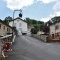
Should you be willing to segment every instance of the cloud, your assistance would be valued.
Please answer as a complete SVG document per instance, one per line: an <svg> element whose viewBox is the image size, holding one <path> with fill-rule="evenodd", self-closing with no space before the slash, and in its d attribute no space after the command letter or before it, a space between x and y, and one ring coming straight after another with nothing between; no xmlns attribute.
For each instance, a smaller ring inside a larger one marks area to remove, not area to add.
<svg viewBox="0 0 60 60"><path fill-rule="evenodd" d="M56 12L55 12L49 15L48 17L42 18L39 20L42 21L47 22L48 21L52 18L56 16L60 16L60 11Z"/></svg>
<svg viewBox="0 0 60 60"><path fill-rule="evenodd" d="M48 16L44 18L41 18L40 21L42 21L46 22L50 20L52 18L56 16L60 16L60 1L59 0L40 0L44 3L46 3L55 2L55 4L53 7L54 12ZM56 2L54 1L58 1Z"/></svg>
<svg viewBox="0 0 60 60"><path fill-rule="evenodd" d="M23 7L28 6L34 3L34 0L3 0L7 3L7 7L11 9L12 10L18 9L22 9Z"/></svg>
<svg viewBox="0 0 60 60"><path fill-rule="evenodd" d="M56 12L55 13L56 16L60 16L60 11Z"/></svg>
<svg viewBox="0 0 60 60"><path fill-rule="evenodd" d="M54 12L53 14L50 14L50 17L60 16L60 11L56 11L58 12Z"/></svg>
<svg viewBox="0 0 60 60"><path fill-rule="evenodd" d="M34 3L40 1L38 2L47 3L58 1L56 0L4 0L2 1L6 2L8 8L10 8L12 10L18 9L22 9L24 7L32 5Z"/></svg>
<svg viewBox="0 0 60 60"><path fill-rule="evenodd" d="M54 2L59 0L38 0L36 1L41 1L43 3L49 3Z"/></svg>
<svg viewBox="0 0 60 60"><path fill-rule="evenodd" d="M53 7L54 12L55 11L59 11L60 9L60 1L57 1Z"/></svg>
<svg viewBox="0 0 60 60"><path fill-rule="evenodd" d="M54 6L53 7L54 13L53 13L48 16L44 18L42 18L39 20L46 22L52 18L52 17L56 16L60 16L60 11L57 10L60 10L60 1L58 0L4 0L4 2L6 2L8 8L12 10L18 9L22 9L24 7L29 6L33 4L34 4L34 3L39 1L39 2L47 4L50 3L55 2Z"/></svg>
<svg viewBox="0 0 60 60"><path fill-rule="evenodd" d="M45 4L58 1L60 0L34 0L36 1L40 1L41 3L45 3Z"/></svg>
<svg viewBox="0 0 60 60"><path fill-rule="evenodd" d="M41 18L40 21L42 21L46 22L51 19L49 18L51 17L47 17L45 18Z"/></svg>

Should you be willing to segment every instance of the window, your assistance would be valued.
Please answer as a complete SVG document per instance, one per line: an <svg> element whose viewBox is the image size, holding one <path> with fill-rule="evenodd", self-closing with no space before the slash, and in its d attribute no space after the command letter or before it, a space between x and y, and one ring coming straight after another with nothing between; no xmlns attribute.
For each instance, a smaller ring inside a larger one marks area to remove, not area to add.
<svg viewBox="0 0 60 60"><path fill-rule="evenodd" d="M20 22L19 24L20 28L22 25Z"/></svg>
<svg viewBox="0 0 60 60"><path fill-rule="evenodd" d="M5 26L3 28L5 31Z"/></svg>
<svg viewBox="0 0 60 60"><path fill-rule="evenodd" d="M55 30L59 29L59 26L57 24L55 27Z"/></svg>
<svg viewBox="0 0 60 60"><path fill-rule="evenodd" d="M16 23L14 25L16 28Z"/></svg>
<svg viewBox="0 0 60 60"><path fill-rule="evenodd" d="M0 23L0 27L1 29L1 25Z"/></svg>
<svg viewBox="0 0 60 60"><path fill-rule="evenodd" d="M9 31L10 33L10 28Z"/></svg>

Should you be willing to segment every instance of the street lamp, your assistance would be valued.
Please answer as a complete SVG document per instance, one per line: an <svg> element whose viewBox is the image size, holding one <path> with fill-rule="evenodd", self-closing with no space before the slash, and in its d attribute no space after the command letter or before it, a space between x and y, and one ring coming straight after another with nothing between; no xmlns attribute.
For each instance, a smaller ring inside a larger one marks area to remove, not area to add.
<svg viewBox="0 0 60 60"><path fill-rule="evenodd" d="M14 15L16 11L20 11L19 16L21 19L22 17L22 10L21 9L19 10L14 10L13 13L13 28L14 26Z"/></svg>
<svg viewBox="0 0 60 60"><path fill-rule="evenodd" d="M16 11L20 11L19 16L21 19L22 17L22 10L21 9L19 10L14 10L13 13L13 27L14 29L14 15ZM14 31L12 28L12 38L14 34Z"/></svg>

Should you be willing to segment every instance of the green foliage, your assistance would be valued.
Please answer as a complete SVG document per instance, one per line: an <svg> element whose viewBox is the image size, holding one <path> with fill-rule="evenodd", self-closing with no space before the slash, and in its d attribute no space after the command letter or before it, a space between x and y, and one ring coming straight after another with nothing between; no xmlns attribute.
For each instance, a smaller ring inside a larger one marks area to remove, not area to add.
<svg viewBox="0 0 60 60"><path fill-rule="evenodd" d="M51 21L54 23L58 21L60 21L60 16L56 16L52 18L51 18L50 22Z"/></svg>
<svg viewBox="0 0 60 60"><path fill-rule="evenodd" d="M6 60L2 57L0 57L0 60Z"/></svg>
<svg viewBox="0 0 60 60"><path fill-rule="evenodd" d="M45 23L49 25L49 26L53 24L52 23L50 20L47 22Z"/></svg>
<svg viewBox="0 0 60 60"><path fill-rule="evenodd" d="M9 16L4 19L4 20L11 21L12 19L13 18Z"/></svg>
<svg viewBox="0 0 60 60"><path fill-rule="evenodd" d="M13 18L9 16L5 18L4 21L6 24L10 24L9 23L12 19Z"/></svg>
<svg viewBox="0 0 60 60"><path fill-rule="evenodd" d="M37 21L32 19L32 24L37 24Z"/></svg>
<svg viewBox="0 0 60 60"><path fill-rule="evenodd" d="M42 21L38 21L38 24L44 24L44 22Z"/></svg>
<svg viewBox="0 0 60 60"><path fill-rule="evenodd" d="M37 34L37 29L33 28L31 30L31 34Z"/></svg>
<svg viewBox="0 0 60 60"><path fill-rule="evenodd" d="M29 26L33 25L32 24L32 22L30 18L26 18L26 21Z"/></svg>
<svg viewBox="0 0 60 60"><path fill-rule="evenodd" d="M43 30L44 24L40 24L40 30Z"/></svg>
<svg viewBox="0 0 60 60"><path fill-rule="evenodd" d="M44 25L44 22L35 20L34 19L26 18L26 20L25 20L29 26L34 26L35 30L36 28L38 32L38 30L42 30L42 29Z"/></svg>
<svg viewBox="0 0 60 60"><path fill-rule="evenodd" d="M33 19L27 18L26 19L26 23L27 21L28 25L32 26L33 25L34 27L35 28L30 31L33 33L37 32L35 33L37 33L38 30L41 30L45 32L46 33L44 34L49 33L50 29L49 28L50 24L51 26L52 24L60 21L60 16L56 16L52 18L50 19L52 20L50 20L44 24L44 22L42 21L38 21ZM47 25L48 23L48 27Z"/></svg>
<svg viewBox="0 0 60 60"><path fill-rule="evenodd" d="M45 23L49 25L49 26L55 23L60 21L60 16L56 16L52 18L47 22Z"/></svg>

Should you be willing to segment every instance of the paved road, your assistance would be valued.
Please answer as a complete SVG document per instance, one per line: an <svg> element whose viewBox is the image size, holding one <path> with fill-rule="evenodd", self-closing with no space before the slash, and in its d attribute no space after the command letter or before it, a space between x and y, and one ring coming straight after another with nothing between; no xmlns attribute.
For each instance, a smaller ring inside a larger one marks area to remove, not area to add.
<svg viewBox="0 0 60 60"><path fill-rule="evenodd" d="M32 37L26 36L20 36L16 38L16 41L13 46L13 51L8 53L9 55L9 57L5 59L8 60L60 60L60 43L45 43Z"/></svg>

